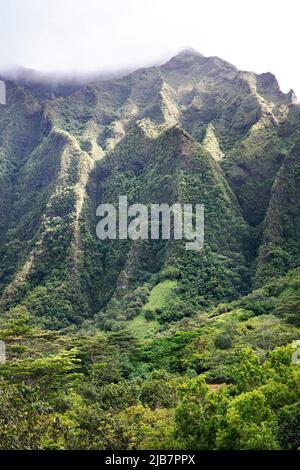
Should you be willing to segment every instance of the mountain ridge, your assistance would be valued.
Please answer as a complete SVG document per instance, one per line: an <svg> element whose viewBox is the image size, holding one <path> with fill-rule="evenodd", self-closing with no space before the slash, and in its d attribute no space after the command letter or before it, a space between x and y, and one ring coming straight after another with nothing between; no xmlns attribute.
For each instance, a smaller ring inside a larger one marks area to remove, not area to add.
<svg viewBox="0 0 300 470"><path fill-rule="evenodd" d="M50 90L34 83L27 87L12 81L6 83L7 105L0 105L0 362L6 352L6 362L0 364L0 449L23 449L168 450L274 450L299 448L299 366L297 362L300 304L300 108L291 92L282 94L274 75L239 71L226 62L186 51L159 67L142 68L125 76L76 88ZM204 204L204 244L200 251L186 250L186 240L144 239L97 239L97 205L108 202L118 208L119 196L127 196L128 204L141 203L148 207L154 203Z"/></svg>
<svg viewBox="0 0 300 470"><path fill-rule="evenodd" d="M258 255L260 241L264 235L264 222L272 196L272 189L277 174L298 138L297 124L300 118L300 110L291 93L285 94L281 92L275 77L269 73L257 75L250 72L241 72L227 62L215 57L206 57L189 50L180 53L161 66L138 69L123 77L85 85L66 95L46 99L33 96L29 90L11 82L7 84L7 107L3 108L1 129L8 144L1 147L2 162L10 166L12 143L7 130L13 112L21 130L31 141L27 150L21 136L13 138L17 142L14 175L9 171L2 174L7 201L3 206L11 207L10 212L2 221L2 251L7 259L14 258L2 272L2 309L19 301L36 305L30 293L41 288L46 298L57 282L59 304L53 309L66 311L59 317L82 318L92 315L102 308L101 294L92 295L86 278L92 275L84 272L85 258L89 259L90 269L102 276L103 266L95 266L92 253L87 253L84 238L88 238L96 259L103 259L102 249L93 232L97 194L103 193L101 175L111 159L121 181L129 171L128 186L123 188L113 178L108 199L116 190L135 191L133 181L145 181L145 174L151 169L154 180L159 177L158 171L165 175L163 185L167 184L170 169L176 160L171 160L169 168L161 165L173 140L162 136L171 131L174 141L188 139L187 156L195 144L201 153L212 159L213 183L216 187L212 201L224 192L223 205L231 198L230 206L244 239L243 248L237 250L244 260L238 259L244 272L244 283L251 289L249 276L259 262L259 271L268 256ZM189 198L195 202L200 202L200 194L208 191L205 181L195 180L196 174L184 175L184 171L190 171L187 165L186 170L175 170L179 185L188 184L195 179ZM150 159L145 166L141 152L142 147L151 154L158 152L162 161L156 169ZM159 183L148 190L148 198L159 197ZM11 195L23 185L24 189L22 203ZM228 285L221 297L216 292L214 301L227 299L225 292L231 290ZM151 144L165 138L167 143L164 149ZM56 240L61 238L66 250L57 257L60 250ZM199 300L190 310L201 307L202 297L198 292ZM214 269L218 270L220 252L214 260ZM65 306L65 294L68 290L73 293ZM110 282L116 286L120 270ZM49 169L55 162L56 168L50 177ZM234 225L227 230L234 237ZM21 248L16 253L16 238ZM140 158L129 155L133 150ZM78 289L70 288L73 281ZM42 224L36 229L33 222ZM156 276L151 271L145 276ZM31 205L34 211L26 212ZM40 260L35 253L42 253ZM293 265L287 263L285 270ZM30 121L33 127L28 131Z"/></svg>

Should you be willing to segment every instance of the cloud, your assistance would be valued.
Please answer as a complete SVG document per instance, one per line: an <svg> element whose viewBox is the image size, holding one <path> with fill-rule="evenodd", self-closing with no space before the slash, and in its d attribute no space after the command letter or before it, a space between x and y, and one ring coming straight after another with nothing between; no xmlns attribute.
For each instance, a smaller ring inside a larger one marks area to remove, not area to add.
<svg viewBox="0 0 300 470"><path fill-rule="evenodd" d="M187 46L193 47L206 55L217 55L229 61L241 69L252 70L258 73L270 71L276 74L283 89L287 92L292 86L300 96L300 69L296 60L298 44L298 26L300 7L294 0L254 0L247 2L235 0L159 0L39 0L0 0L1 27L0 32L0 69L17 65L44 71L72 72L109 71L132 68L161 62Z"/></svg>

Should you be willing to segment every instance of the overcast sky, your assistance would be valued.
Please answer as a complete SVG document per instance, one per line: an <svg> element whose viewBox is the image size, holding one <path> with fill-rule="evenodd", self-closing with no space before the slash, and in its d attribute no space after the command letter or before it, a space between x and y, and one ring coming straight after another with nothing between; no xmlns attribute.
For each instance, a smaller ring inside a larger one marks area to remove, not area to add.
<svg viewBox="0 0 300 470"><path fill-rule="evenodd" d="M17 65L36 69L42 71L77 71L114 70L122 68L158 63L187 47L193 47L205 55L217 55L236 65L239 69L252 70L258 73L270 71L276 75L284 92L292 88L300 98L300 62L299 58L300 26L300 2L296 0L129 0L0 0L0 69Z"/></svg>

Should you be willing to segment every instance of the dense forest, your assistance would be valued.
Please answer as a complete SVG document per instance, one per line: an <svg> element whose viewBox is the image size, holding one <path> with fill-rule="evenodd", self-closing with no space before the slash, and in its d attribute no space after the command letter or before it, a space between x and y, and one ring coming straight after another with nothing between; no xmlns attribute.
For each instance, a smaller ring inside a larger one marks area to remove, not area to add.
<svg viewBox="0 0 300 470"><path fill-rule="evenodd" d="M299 366L296 341L300 336L300 108L292 90L282 94L274 75L240 71L218 57L207 57L185 50L160 67L143 68L123 77L66 88L17 80L6 80L7 103L0 106L0 340L6 344L6 362L0 365L0 449L297 449L300 445ZM126 195L130 204L205 204L205 244L201 251L186 251L184 240L99 240L96 235L96 207L101 203L117 203L119 195Z"/></svg>

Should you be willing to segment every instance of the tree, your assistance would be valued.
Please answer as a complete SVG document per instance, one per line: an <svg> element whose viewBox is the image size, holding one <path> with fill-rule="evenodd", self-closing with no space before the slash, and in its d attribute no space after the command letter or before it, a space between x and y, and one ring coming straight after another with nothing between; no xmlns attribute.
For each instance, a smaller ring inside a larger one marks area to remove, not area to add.
<svg viewBox="0 0 300 470"><path fill-rule="evenodd" d="M49 414L51 409L47 403L39 398L39 391L35 388L22 385L9 385L3 379L0 382L0 449L16 450L39 449L43 449L43 440L46 436L50 426Z"/></svg>
<svg viewBox="0 0 300 470"><path fill-rule="evenodd" d="M214 449L217 428L222 424L227 400L225 390L222 390L219 395L215 395L209 392L208 386L205 382L203 377L200 376L190 380L182 387L182 397L175 413L176 420L175 435L178 440L180 447L188 449Z"/></svg>
<svg viewBox="0 0 300 470"><path fill-rule="evenodd" d="M267 403L266 398L262 392L258 390L242 393L229 402L225 421L223 427L217 431L216 441L218 449L232 450L259 449L269 450L270 449L278 449L280 444L276 441L275 430L276 419Z"/></svg>

